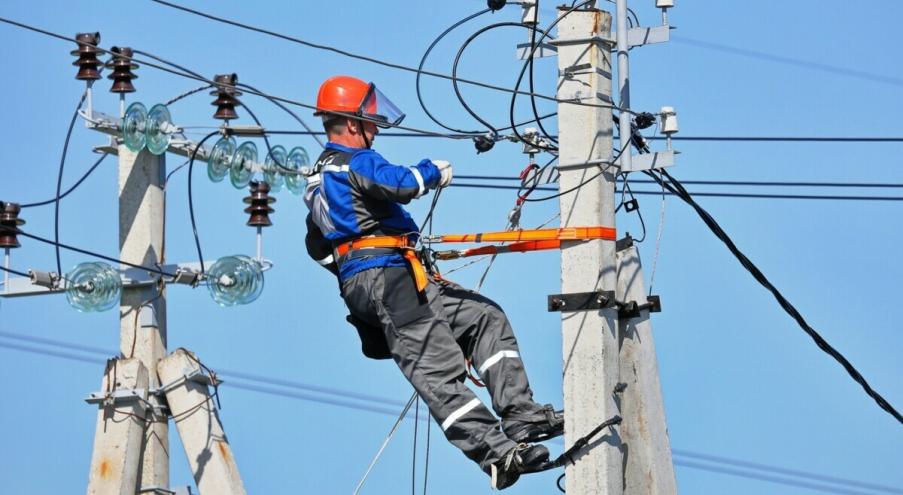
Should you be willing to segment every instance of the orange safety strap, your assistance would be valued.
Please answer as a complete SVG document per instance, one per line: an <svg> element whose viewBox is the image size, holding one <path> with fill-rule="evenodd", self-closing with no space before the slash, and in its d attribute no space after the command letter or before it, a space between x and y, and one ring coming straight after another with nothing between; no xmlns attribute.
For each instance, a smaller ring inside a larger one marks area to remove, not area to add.
<svg viewBox="0 0 903 495"><path fill-rule="evenodd" d="M595 226L577 227L525 230L489 232L470 234L452 234L437 236L426 240L432 243L457 243L506 242L533 241L556 240L560 241L567 240L581 241L598 239L616 241L616 229L612 227Z"/></svg>
<svg viewBox="0 0 903 495"><path fill-rule="evenodd" d="M513 252L522 252L557 249L561 247L561 240L544 240L542 241L528 241L503 245L493 245L461 250L435 251L436 258L440 260L448 260L466 257L484 255L492 255Z"/></svg>
<svg viewBox="0 0 903 495"><path fill-rule="evenodd" d="M403 256L411 266L416 287L419 292L423 292L426 289L428 282L426 271L407 236L373 236L369 237L365 237L337 245L335 250L338 257L344 256L350 251L359 249L374 248L393 248L401 250Z"/></svg>

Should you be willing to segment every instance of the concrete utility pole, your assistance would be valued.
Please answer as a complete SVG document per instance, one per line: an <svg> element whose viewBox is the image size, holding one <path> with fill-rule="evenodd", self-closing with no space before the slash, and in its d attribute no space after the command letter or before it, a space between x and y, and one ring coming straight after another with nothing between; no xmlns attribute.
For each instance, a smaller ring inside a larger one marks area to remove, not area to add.
<svg viewBox="0 0 903 495"><path fill-rule="evenodd" d="M673 495L677 493L677 488L658 371L656 354L649 311L641 311L638 317L621 319L619 327L620 346L621 382L627 386L622 393L621 409L623 418L620 428L625 453L624 474L624 495ZM623 301L644 301L646 295L639 252L629 237L618 242L618 278L617 299Z"/></svg>
<svg viewBox="0 0 903 495"><path fill-rule="evenodd" d="M566 417L565 448L606 420L620 413L615 391L619 379L618 312L615 308L570 312L565 307L562 316L562 339L564 366L563 392ZM559 103L559 163L569 165L560 168L559 189L565 191L580 186L579 190L560 197L561 227L598 225L615 227L615 169L612 165L612 109ZM592 8L572 12L560 21L558 44L558 99L601 104L611 103L610 14ZM623 493L623 464L620 434L615 427L607 430L590 443L592 447L566 468L566 490L569 495L619 495ZM562 293L567 294L612 290L616 287L615 242L595 240L588 242L563 242L561 253ZM559 18L567 10L559 10Z"/></svg>
<svg viewBox="0 0 903 495"><path fill-rule="evenodd" d="M145 150L135 154L123 144L118 147L119 165L119 193L120 215L119 225L120 259L134 264L153 266L162 261L164 208L165 155L154 155ZM166 306L164 285L141 288L123 288L120 309L120 351L126 358L138 358L149 372L149 387L154 390L160 386L156 371L157 362L166 355ZM141 488L169 487L168 419L164 416L147 425L142 450L142 461L139 479ZM155 396L148 399L154 405L159 405Z"/></svg>

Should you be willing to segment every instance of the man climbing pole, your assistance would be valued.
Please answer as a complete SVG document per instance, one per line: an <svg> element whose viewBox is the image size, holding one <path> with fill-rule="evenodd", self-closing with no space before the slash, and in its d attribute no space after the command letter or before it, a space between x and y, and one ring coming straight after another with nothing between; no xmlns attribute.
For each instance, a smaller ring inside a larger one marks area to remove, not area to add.
<svg viewBox="0 0 903 495"><path fill-rule="evenodd" d="M490 475L492 488L502 489L516 483L521 473L534 471L548 461L549 450L533 443L563 434L563 414L534 401L513 331L503 310L492 300L428 273L414 248L419 238L419 228L402 206L431 190L449 186L453 169L448 161L424 159L410 168L391 164L370 147L380 128L399 124L405 115L373 84L346 75L327 79L319 89L316 115L321 116L329 140L308 181L304 199L308 207L306 244L310 256L338 277L343 298L351 314L348 319L357 328L367 357L393 359L427 405L449 441ZM465 362L471 362L489 391L498 420L463 382L467 372Z"/></svg>

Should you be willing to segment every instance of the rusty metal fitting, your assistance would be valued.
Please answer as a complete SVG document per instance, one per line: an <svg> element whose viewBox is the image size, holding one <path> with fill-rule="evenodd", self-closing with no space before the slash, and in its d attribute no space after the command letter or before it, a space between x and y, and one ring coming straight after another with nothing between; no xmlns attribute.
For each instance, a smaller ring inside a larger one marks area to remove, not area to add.
<svg viewBox="0 0 903 495"><path fill-rule="evenodd" d="M137 91L131 81L139 77L132 72L140 66L131 60L133 53L132 49L128 47L111 47L112 55L110 59L105 65L106 68L112 69L112 73L107 77L114 82L109 92L118 93L129 93Z"/></svg>
<svg viewBox="0 0 903 495"><path fill-rule="evenodd" d="M269 196L270 188L269 184L264 181L252 181L250 184L250 195L243 199L243 202L250 205L244 209L244 213L249 213L250 217L246 225L257 227L267 227L273 225L268 215L276 211L269 205L277 201L274 197Z"/></svg>
<svg viewBox="0 0 903 495"><path fill-rule="evenodd" d="M102 63L97 57L101 51L97 48L100 42L100 32L92 33L77 33L76 40L78 44L78 49L70 52L70 54L79 58L72 64L79 67L76 79L90 81L101 79L100 71L98 70Z"/></svg>
<svg viewBox="0 0 903 495"><path fill-rule="evenodd" d="M27 223L18 216L21 210L20 204L0 202L0 227L4 227L0 231L0 248L18 248L21 246L17 238L17 233L18 227Z"/></svg>
<svg viewBox="0 0 903 495"><path fill-rule="evenodd" d="M231 74L219 74L214 77L215 88L210 94L218 98L211 104L217 107L216 111L213 118L222 120L233 120L239 118L234 107L241 104L237 97L243 94L235 88L239 78L236 73Z"/></svg>

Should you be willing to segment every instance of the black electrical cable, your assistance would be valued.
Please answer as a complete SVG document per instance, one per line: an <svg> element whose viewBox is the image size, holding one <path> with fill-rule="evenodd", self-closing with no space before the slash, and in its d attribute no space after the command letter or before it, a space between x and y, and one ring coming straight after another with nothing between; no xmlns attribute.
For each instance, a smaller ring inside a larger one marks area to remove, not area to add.
<svg viewBox="0 0 903 495"><path fill-rule="evenodd" d="M240 102L240 104L248 113L252 119L259 128L263 128L261 121L257 117L250 109L250 108L243 103ZM263 134L262 137L264 141L265 145L267 149L267 156L272 156L272 148L270 144L269 140L266 134ZM219 132L218 130L214 132Z"/></svg>
<svg viewBox="0 0 903 495"><path fill-rule="evenodd" d="M638 206L635 210L641 225L642 231L642 237L635 242L639 243L644 242L647 236L647 231L644 219L641 210ZM633 192L630 187L629 182L625 177L623 190L626 190L629 195L630 193L631 199L635 201L635 197Z"/></svg>
<svg viewBox="0 0 903 495"><path fill-rule="evenodd" d="M817 187L840 188L903 188L903 183L876 183L872 182L866 183L844 182L800 182L778 181L739 181L717 180L683 180L681 184L690 185L740 186L772 186L795 187ZM458 179L493 180L517 181L521 179L516 176L493 176L471 175L458 175ZM632 182L643 184L659 184L655 181L646 179L632 179Z"/></svg>
<svg viewBox="0 0 903 495"><path fill-rule="evenodd" d="M571 7L565 12L558 17L542 31L542 35L538 41L532 46L525 62L522 66L520 71L512 93L509 109L509 120L512 126L514 126L515 118L515 107L517 94L525 73L533 58L538 47L542 45L543 41L551 30L554 27L563 19L578 9L592 2L594 0L586 0L576 6ZM517 138L522 142L526 142L515 126L512 130ZM612 105L608 105L604 108L616 108Z"/></svg>
<svg viewBox="0 0 903 495"><path fill-rule="evenodd" d="M5 266L0 266L0 270L16 275L27 278L30 278L30 275L27 273L21 272L14 269L3 267Z"/></svg>
<svg viewBox="0 0 903 495"><path fill-rule="evenodd" d="M85 174L68 189L57 197L43 201L23 204L20 205L21 208L28 208L48 205L54 203L59 199L63 199L80 186L98 167L108 155L108 153L103 153L99 159L91 166Z"/></svg>
<svg viewBox="0 0 903 495"><path fill-rule="evenodd" d="M531 26L531 55L528 59L530 63L529 72L529 90L531 94L535 92L534 83L534 72L535 58L532 54L536 45L536 27L538 24L539 14L538 16L540 2L537 0L534 7L534 13L533 26ZM535 96L530 96L531 107L539 129L541 133L551 141L557 144L558 140L547 131L539 118L539 115Z"/></svg>
<svg viewBox="0 0 903 495"><path fill-rule="evenodd" d="M680 182L662 168L661 174L668 179L666 181L651 173L647 174L692 207L717 238L722 241L725 245L747 271L764 287L771 293L785 312L792 317L806 334L810 336L817 346L841 364L847 372L881 408L903 424L903 417L892 405L873 389L855 367L839 352L835 349L814 329L810 326L799 312L767 278L755 264L740 251L733 241L712 216L698 204Z"/></svg>
<svg viewBox="0 0 903 495"><path fill-rule="evenodd" d="M469 131L457 129L446 125L437 119L428 109L422 97L420 84L423 67L429 55L436 45L447 35L452 31L461 25L492 10L488 8L465 17L453 24L434 39L422 56L415 79L415 88L417 97L421 107L427 116L435 123L448 131L467 134L481 134L481 131Z"/></svg>
<svg viewBox="0 0 903 495"><path fill-rule="evenodd" d="M479 122L489 129L493 135L498 135L498 129L478 115L465 101L459 87L458 83L460 79L457 76L457 70L462 56L467 47L479 36L491 30L503 27L517 27L529 29L531 28L519 22L498 22L481 28L469 36L459 48L452 66L452 82L454 91L457 98L466 111ZM513 119L511 124L514 125Z"/></svg>
<svg viewBox="0 0 903 495"><path fill-rule="evenodd" d="M442 191L444 188L438 186L434 193L430 207L426 216L422 224L418 230L422 233L427 224L431 222L433 215L435 209Z"/></svg>
<svg viewBox="0 0 903 495"><path fill-rule="evenodd" d="M69 245L39 236L25 232L16 228L0 225L0 231L8 231L51 245L57 246L64 249L105 260L113 263L117 263L131 267L145 270L162 275L170 277L175 277L175 275L163 271L158 268L154 267L131 263L112 257Z"/></svg>
<svg viewBox="0 0 903 495"><path fill-rule="evenodd" d="M163 0L150 0L153 2L215 21L274 37L313 48L328 51L352 58L378 64L387 67L449 80L455 80L452 76L425 70L421 71L415 68L406 66L352 53L326 45L317 44L279 33L199 11ZM546 95L534 94L537 98L560 103L601 108L612 108L612 105L603 105L570 100L563 100ZM508 93L512 93L512 89L476 81L458 78L459 82L485 88ZM0 22L4 22L25 27L25 25L0 18ZM522 91L516 91L519 95L530 96L530 92ZM627 113L634 113L633 111L620 109Z"/></svg>
<svg viewBox="0 0 903 495"><path fill-rule="evenodd" d="M326 148L324 144L318 137L319 133L314 131L295 113L275 99L261 92L261 91L250 85L242 83L238 83L237 86L248 89L255 92L286 112L295 119L298 123L302 125L309 134L322 148Z"/></svg>
<svg viewBox="0 0 903 495"><path fill-rule="evenodd" d="M54 220L54 239L56 243L55 250L57 273L62 273L61 264L61 259L59 243L59 229L60 203L62 183L64 169L67 152L70 140L75 123L78 117L78 113L87 96L87 90L82 95L78 103L70 121L67 132L60 160L55 197L54 200L55 205Z"/></svg>
<svg viewBox="0 0 903 495"><path fill-rule="evenodd" d="M702 197L756 199L777 199L800 200L828 200L851 201L885 201L898 202L903 201L903 196L860 196L838 195L814 195L792 194L764 194L730 193L698 192L693 192L694 196ZM514 186L490 184L453 183L449 187L457 187L521 191L522 186ZM643 195L662 196L662 191L634 191L634 195ZM555 187L537 187L536 190L555 191ZM667 196L674 194L666 191Z"/></svg>
<svg viewBox="0 0 903 495"><path fill-rule="evenodd" d="M205 275L205 269L200 240L197 230L196 222L193 205L192 171L197 152L208 139L219 133L218 130L210 133L203 138L194 148L189 159L188 180L188 194L189 214L193 232L194 240L196 245L200 266L201 275Z"/></svg>

